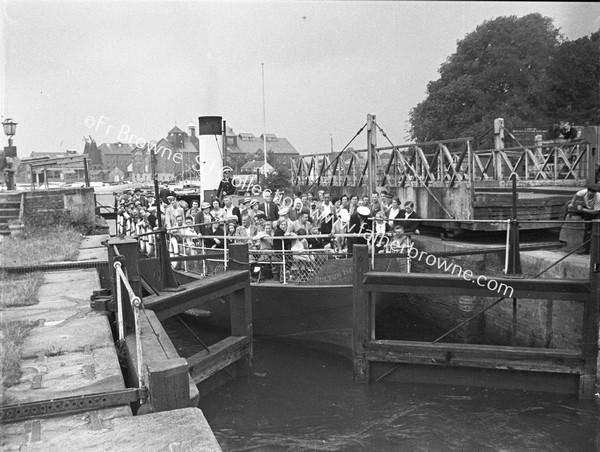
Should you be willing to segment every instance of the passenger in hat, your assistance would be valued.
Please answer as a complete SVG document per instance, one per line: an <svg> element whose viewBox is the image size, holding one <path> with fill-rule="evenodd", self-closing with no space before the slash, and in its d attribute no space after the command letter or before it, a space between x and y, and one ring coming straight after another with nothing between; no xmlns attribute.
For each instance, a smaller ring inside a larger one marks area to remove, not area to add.
<svg viewBox="0 0 600 452"><path fill-rule="evenodd" d="M208 235L211 230L210 223L216 220L214 218L210 213L211 207L209 203L205 201L201 205L200 211L196 215L194 219L195 227L196 232L202 235Z"/></svg>
<svg viewBox="0 0 600 452"><path fill-rule="evenodd" d="M289 208L285 207L283 207L279 209L279 215L278 222L285 221L287 224L286 229L287 233L293 230L293 222L289 217Z"/></svg>
<svg viewBox="0 0 600 452"><path fill-rule="evenodd" d="M248 197L244 199L240 199L239 202L238 207L242 216L246 215L249 212L250 206L252 199Z"/></svg>
<svg viewBox="0 0 600 452"><path fill-rule="evenodd" d="M273 241L269 232L265 231L259 231L252 239L254 243L254 249L264 251L268 251L273 250ZM260 255L258 259L260 261L264 261L269 260L269 256L264 255ZM269 223L269 229L271 227Z"/></svg>
<svg viewBox="0 0 600 452"><path fill-rule="evenodd" d="M232 217L227 220L226 227L226 234L227 238L228 246L232 244L238 242L232 237L236 236L237 222L237 217Z"/></svg>
<svg viewBox="0 0 600 452"><path fill-rule="evenodd" d="M266 214L260 209L260 203L255 199L254 199L250 201L249 205L249 209L247 213L247 215L256 220L256 216L261 214L264 215Z"/></svg>
<svg viewBox="0 0 600 452"><path fill-rule="evenodd" d="M218 199L222 199L222 197L231 195L235 194L236 189L232 181L233 174L233 170L226 166L223 170L223 177L219 184L216 195Z"/></svg>
<svg viewBox="0 0 600 452"><path fill-rule="evenodd" d="M142 195L142 192L140 188L135 188L133 195L133 199L137 202L138 200L143 207L148 207L148 201L146 197Z"/></svg>
<svg viewBox="0 0 600 452"><path fill-rule="evenodd" d="M380 193L380 200L379 198L381 209L384 213L387 216L390 206L391 208L391 203L392 195L385 191L385 190Z"/></svg>
<svg viewBox="0 0 600 452"><path fill-rule="evenodd" d="M588 184L587 188L577 191L568 205L569 210L581 216L584 221L591 221L600 218L600 185L596 184ZM590 222L585 224L583 240L584 243L591 240L592 232L592 223ZM585 245L577 254L589 254L591 242Z"/></svg>

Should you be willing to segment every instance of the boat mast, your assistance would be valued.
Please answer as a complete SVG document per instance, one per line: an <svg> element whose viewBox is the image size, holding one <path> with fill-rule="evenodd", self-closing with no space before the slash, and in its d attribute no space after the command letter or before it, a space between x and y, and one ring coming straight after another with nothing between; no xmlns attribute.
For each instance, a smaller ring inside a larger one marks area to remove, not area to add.
<svg viewBox="0 0 600 452"><path fill-rule="evenodd" d="M367 132L368 178L368 192L369 200L371 200L373 193L376 193L376 187L377 183L376 179L377 175L376 149L377 141L377 132L375 127L376 115L367 114Z"/></svg>

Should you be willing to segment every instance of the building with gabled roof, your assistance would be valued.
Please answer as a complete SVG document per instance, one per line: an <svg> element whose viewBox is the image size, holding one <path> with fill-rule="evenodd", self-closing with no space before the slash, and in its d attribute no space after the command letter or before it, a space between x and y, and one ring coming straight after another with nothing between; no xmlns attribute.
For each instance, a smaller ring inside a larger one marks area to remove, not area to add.
<svg viewBox="0 0 600 452"><path fill-rule="evenodd" d="M236 134L231 127L227 127L226 134L226 147L229 164L229 157L233 161L238 161L250 158L254 155L264 154L265 139L266 137L267 158L269 163L273 166L289 166L293 158L299 156L299 153L286 138L279 137L274 134L267 134L256 136L251 133L242 133Z"/></svg>
<svg viewBox="0 0 600 452"><path fill-rule="evenodd" d="M127 173L127 167L131 162L132 152L136 145L120 142L116 142L114 143L103 143L97 147L101 158L101 168L96 168L94 165L94 169L106 169L111 170L117 167L125 174Z"/></svg>

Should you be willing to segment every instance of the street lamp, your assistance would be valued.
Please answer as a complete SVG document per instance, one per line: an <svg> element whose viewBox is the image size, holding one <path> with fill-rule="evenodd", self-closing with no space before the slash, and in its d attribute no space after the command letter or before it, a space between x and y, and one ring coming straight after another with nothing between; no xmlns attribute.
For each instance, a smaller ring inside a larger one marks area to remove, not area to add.
<svg viewBox="0 0 600 452"><path fill-rule="evenodd" d="M16 157L16 148L17 147L13 146L12 138L16 133L16 127L18 123L14 122L11 118L7 118L2 124L4 129L4 132L8 138L8 142L9 146L5 148L5 157Z"/></svg>
<svg viewBox="0 0 600 452"><path fill-rule="evenodd" d="M2 123L4 131L8 138L8 146L4 147L4 164L5 178L7 186L7 190L12 190L15 188L14 183L14 174L15 170L13 167L13 163L12 159L16 157L17 153L16 146L13 145L12 138L15 135L17 123L10 118L8 118Z"/></svg>

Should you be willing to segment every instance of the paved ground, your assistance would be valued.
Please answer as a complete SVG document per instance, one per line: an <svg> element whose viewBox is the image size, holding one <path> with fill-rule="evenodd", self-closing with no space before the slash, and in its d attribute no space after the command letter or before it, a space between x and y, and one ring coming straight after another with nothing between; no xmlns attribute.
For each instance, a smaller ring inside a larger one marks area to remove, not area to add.
<svg viewBox="0 0 600 452"><path fill-rule="evenodd" d="M24 344L22 363L23 376L18 384L4 390L0 396L0 404L5 405L33 402L126 389L107 317L102 313L90 309L90 294L101 286L95 269L75 270L47 272L43 284L38 293L39 303L34 306L15 308L0 313L4 319L32 320L37 323ZM30 420L5 424L0 429L0 450L181 450L215 451L220 448L201 411L193 408L133 417L129 405L119 407L88 411L74 415ZM100 244L108 236L89 236L82 241L78 260L106 260L106 249Z"/></svg>

